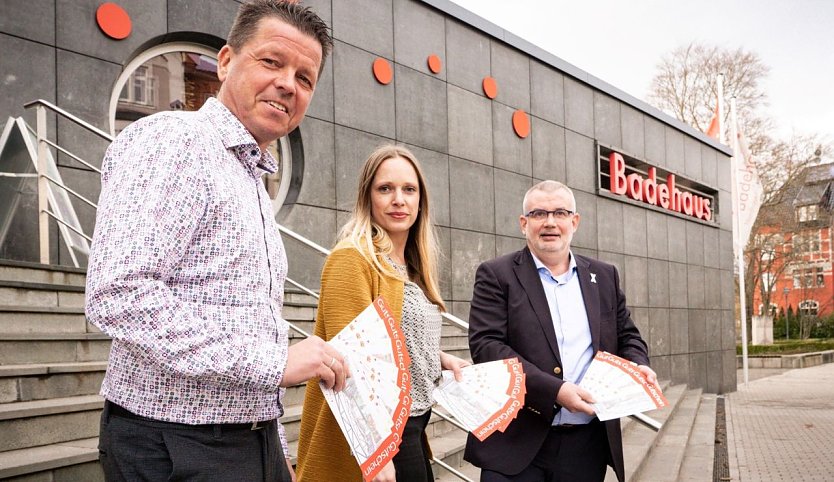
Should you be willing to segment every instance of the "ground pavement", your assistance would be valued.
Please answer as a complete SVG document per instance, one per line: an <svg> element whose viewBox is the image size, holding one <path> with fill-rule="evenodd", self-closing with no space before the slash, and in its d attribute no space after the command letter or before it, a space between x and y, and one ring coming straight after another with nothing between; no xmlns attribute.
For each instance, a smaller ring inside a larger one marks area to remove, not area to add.
<svg viewBox="0 0 834 482"><path fill-rule="evenodd" d="M726 396L728 444L731 480L745 482L768 481L834 481L834 363L809 368L789 370L783 373L756 379L752 375L746 388L740 378L737 391Z"/></svg>

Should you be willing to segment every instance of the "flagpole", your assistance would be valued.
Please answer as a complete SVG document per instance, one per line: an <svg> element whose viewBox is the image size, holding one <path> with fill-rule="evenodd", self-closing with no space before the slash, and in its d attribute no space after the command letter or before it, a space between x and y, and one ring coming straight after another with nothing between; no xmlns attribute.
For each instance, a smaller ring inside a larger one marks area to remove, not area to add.
<svg viewBox="0 0 834 482"><path fill-rule="evenodd" d="M724 97L723 93L724 81L724 73L719 73L717 77L717 93L718 115L719 137L719 142L726 145L726 141L725 130L723 125L724 113Z"/></svg>
<svg viewBox="0 0 834 482"><path fill-rule="evenodd" d="M733 163L732 167L734 210L734 220L737 227L736 231L737 237L737 262L739 273L739 288L742 348L743 374L743 380L746 388L749 378L747 334L746 298L745 285L744 256L745 240L741 239L741 230L740 207L739 195L740 191L739 184L740 163L741 151L738 141L738 127L736 107L736 100L734 96L731 99L731 129L733 141Z"/></svg>

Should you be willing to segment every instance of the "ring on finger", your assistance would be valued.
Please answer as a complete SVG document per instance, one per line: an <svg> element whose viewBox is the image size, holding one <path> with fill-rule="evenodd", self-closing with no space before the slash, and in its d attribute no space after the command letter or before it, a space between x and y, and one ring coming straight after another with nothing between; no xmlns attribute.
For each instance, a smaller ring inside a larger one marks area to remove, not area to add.
<svg viewBox="0 0 834 482"><path fill-rule="evenodd" d="M331 357L331 360L329 364L328 363L328 368L332 369L333 365L334 364L336 360L335 357Z"/></svg>

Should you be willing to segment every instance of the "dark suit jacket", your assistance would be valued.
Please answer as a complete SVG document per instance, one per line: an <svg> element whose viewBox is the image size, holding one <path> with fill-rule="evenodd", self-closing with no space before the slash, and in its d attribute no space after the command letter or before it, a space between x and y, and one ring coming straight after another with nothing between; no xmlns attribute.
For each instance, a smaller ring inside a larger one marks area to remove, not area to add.
<svg viewBox="0 0 834 482"><path fill-rule="evenodd" d="M547 436L556 410L554 406L557 393L562 384L562 364L553 324L542 284L529 249L525 249L482 263L477 270L470 312L469 342L473 360L478 363L516 357L522 362L526 376L525 406L504 433L496 432L482 443L469 434L464 458L477 466L509 475L518 474L531 463ZM587 257L575 255L580 285L590 327L594 352L602 350L648 366L647 347L630 316L615 267ZM625 479L619 419L605 422L610 449L610 461L620 481Z"/></svg>

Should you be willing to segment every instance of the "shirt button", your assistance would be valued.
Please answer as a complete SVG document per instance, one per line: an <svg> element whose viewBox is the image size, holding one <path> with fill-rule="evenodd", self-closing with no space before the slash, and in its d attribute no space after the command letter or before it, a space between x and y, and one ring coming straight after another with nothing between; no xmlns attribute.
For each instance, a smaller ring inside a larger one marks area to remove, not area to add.
<svg viewBox="0 0 834 482"><path fill-rule="evenodd" d="M254 149L250 151L252 156L256 156L258 155L258 151Z"/></svg>
<svg viewBox="0 0 834 482"><path fill-rule="evenodd" d="M562 370L561 368L557 366L553 370L553 372L557 375L561 374Z"/></svg>

